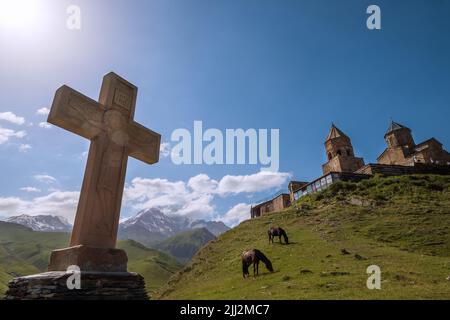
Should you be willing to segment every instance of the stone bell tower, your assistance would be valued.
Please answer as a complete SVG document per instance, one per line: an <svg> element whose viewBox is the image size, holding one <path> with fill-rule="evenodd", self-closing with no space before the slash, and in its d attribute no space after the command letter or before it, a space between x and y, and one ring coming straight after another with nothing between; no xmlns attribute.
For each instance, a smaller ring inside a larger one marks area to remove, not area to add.
<svg viewBox="0 0 450 320"><path fill-rule="evenodd" d="M410 165L414 164L414 160L416 149L416 145L412 136L411 130L407 127L396 122L392 121L391 122L384 136L387 146L386 150L378 157L378 163L392 165ZM422 160L421 162L427 162L426 159L431 157L429 156L421 154L415 155ZM422 150L429 149L423 146ZM434 155L435 160L436 159L440 158Z"/></svg>
<svg viewBox="0 0 450 320"><path fill-rule="evenodd" d="M330 131L325 142L325 146L327 157L328 162L322 166L323 174L326 174L330 172L354 172L363 166L364 166L364 162L363 158L355 157L353 149L350 138L339 129L333 124L332 125Z"/></svg>
<svg viewBox="0 0 450 320"><path fill-rule="evenodd" d="M403 147L412 151L414 150L415 144L411 131L409 128L393 121L391 123L384 137L388 145L388 148Z"/></svg>

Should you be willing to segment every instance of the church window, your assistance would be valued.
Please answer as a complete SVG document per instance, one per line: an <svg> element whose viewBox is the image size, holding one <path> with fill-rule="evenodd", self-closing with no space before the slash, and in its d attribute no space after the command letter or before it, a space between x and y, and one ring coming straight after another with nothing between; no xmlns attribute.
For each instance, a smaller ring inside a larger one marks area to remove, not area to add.
<svg viewBox="0 0 450 320"><path fill-rule="evenodd" d="M351 152L348 148L347 151L347 156L351 156Z"/></svg>
<svg viewBox="0 0 450 320"><path fill-rule="evenodd" d="M342 154L341 150L338 150L337 153L338 155L342 155Z"/></svg>
<svg viewBox="0 0 450 320"><path fill-rule="evenodd" d="M328 156L328 160L331 160L332 159L332 155L329 151Z"/></svg>

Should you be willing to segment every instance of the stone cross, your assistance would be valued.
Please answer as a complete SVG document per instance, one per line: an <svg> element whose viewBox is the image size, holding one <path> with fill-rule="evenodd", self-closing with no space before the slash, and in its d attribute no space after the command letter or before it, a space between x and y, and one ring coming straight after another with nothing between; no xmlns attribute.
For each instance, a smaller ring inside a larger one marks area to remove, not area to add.
<svg viewBox="0 0 450 320"><path fill-rule="evenodd" d="M157 163L159 159L160 135L133 121L137 94L136 87L112 72L104 76L98 103L65 85L57 90L47 121L50 123L79 135L91 141L84 178L82 186L71 239L71 246L86 246L96 248L115 248L116 243L128 156L130 156L149 164Z"/></svg>

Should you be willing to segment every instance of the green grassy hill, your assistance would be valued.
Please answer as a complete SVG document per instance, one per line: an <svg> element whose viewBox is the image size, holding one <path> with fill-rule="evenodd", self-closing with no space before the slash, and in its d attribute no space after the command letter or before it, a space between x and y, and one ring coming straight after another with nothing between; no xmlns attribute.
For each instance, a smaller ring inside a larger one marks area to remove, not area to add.
<svg viewBox="0 0 450 320"><path fill-rule="evenodd" d="M177 273L155 297L163 299L387 299L423 298L428 299L450 299L450 281L446 280L450 273L450 177L425 175L383 178L377 177L357 183L340 182L321 193L304 197L290 208L255 219L246 221L205 246L184 269ZM240 257L243 249L259 248L272 260L275 271L271 274L260 264L260 277L243 279ZM279 225L287 230L291 245L268 244L267 228ZM366 286L367 277L366 268L373 263L381 268L381 290L369 290Z"/></svg>
<svg viewBox="0 0 450 320"><path fill-rule="evenodd" d="M13 277L32 274L46 271L51 250L66 247L69 240L69 234L63 233L35 232L21 225L3 222L0 222L0 298L7 289L7 284ZM119 241L117 247L126 250L129 260L127 270L140 273L145 279L147 291L151 294L158 288L167 282L168 278L181 268L181 264L171 257L156 250L147 248L137 242L130 240Z"/></svg>
<svg viewBox="0 0 450 320"><path fill-rule="evenodd" d="M205 228L198 228L181 233L157 243L153 247L161 251L166 252L175 257L181 262L184 263L188 262L196 253L197 251L210 241L216 238L214 235Z"/></svg>

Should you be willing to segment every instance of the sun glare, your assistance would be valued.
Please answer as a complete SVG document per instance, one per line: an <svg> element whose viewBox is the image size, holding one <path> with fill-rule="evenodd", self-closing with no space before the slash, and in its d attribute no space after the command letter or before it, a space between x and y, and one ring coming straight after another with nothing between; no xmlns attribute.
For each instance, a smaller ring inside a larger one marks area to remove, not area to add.
<svg viewBox="0 0 450 320"><path fill-rule="evenodd" d="M38 11L38 0L0 0L0 26L4 28L21 28L19 29L29 28L33 26L37 19Z"/></svg>

